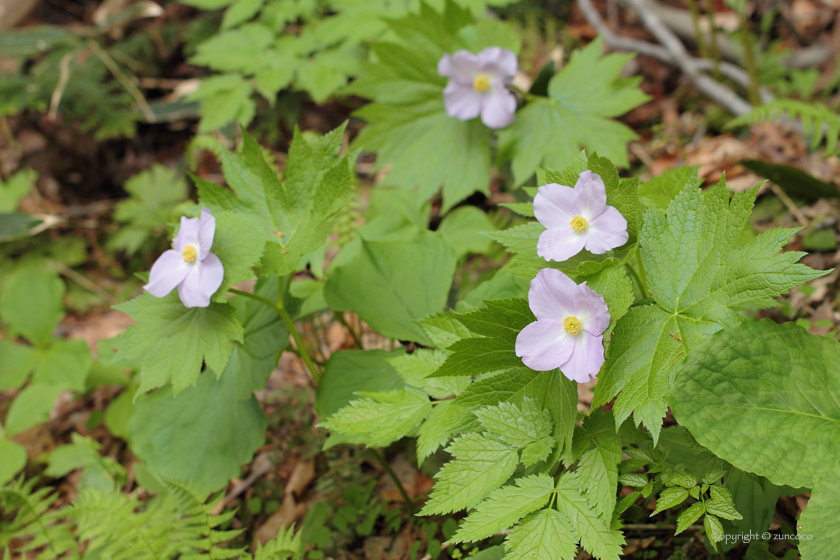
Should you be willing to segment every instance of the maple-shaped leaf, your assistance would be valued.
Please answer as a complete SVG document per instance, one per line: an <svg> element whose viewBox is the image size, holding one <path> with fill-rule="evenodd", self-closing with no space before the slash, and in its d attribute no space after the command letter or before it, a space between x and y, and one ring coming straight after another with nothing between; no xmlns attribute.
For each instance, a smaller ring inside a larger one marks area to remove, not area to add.
<svg viewBox="0 0 840 560"><path fill-rule="evenodd" d="M598 38L583 49L573 53L568 64L551 78L548 85L548 98L533 97L524 108L517 112L515 122L501 134L502 151L511 150L515 184L522 185L540 165L560 169L573 160L582 147L590 151L596 151L621 166L627 166L626 144L637 137L630 127L610 119L625 113L650 99L638 86L641 77L619 78L621 71L634 54L612 54L602 57L602 40Z"/></svg>
<svg viewBox="0 0 840 560"><path fill-rule="evenodd" d="M827 273L796 263L805 253L797 252L778 253L796 229L773 229L760 234L743 247L734 243L748 221L758 188L731 196L723 181L705 192L691 183L669 204L667 215L654 208L647 209L640 234L641 256L650 290L657 304L633 308L618 322L608 358L599 376L593 406L601 406L617 396L613 409L617 427L633 413L636 424L644 424L657 440L667 408L665 397L676 368L690 352L715 332L734 326L745 320L737 310L749 302L779 296L792 288Z"/></svg>
<svg viewBox="0 0 840 560"><path fill-rule="evenodd" d="M269 165L261 149L255 140L245 132L242 153L222 152L223 173L233 192L208 181L196 180L201 203L215 212L224 210L245 215L252 221L252 236L264 240L264 251L260 265L263 271L283 276L294 271L304 255L320 247L325 241L333 226L333 218L352 196L354 181L351 157L338 157L346 124L324 136L311 141L305 137L296 129L287 160L284 182Z"/></svg>

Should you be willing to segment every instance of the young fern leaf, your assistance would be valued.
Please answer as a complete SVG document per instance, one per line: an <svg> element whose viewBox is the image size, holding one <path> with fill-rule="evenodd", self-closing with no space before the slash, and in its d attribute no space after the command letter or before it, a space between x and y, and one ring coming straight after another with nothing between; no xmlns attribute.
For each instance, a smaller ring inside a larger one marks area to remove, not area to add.
<svg viewBox="0 0 840 560"><path fill-rule="evenodd" d="M755 108L748 113L729 122L727 128L732 128L749 124L761 123L773 120L790 119L799 119L803 126L803 134L807 139L810 135L811 148L817 147L824 138L827 152L834 152L840 138L840 117L828 107L819 103L811 103L790 99L775 100Z"/></svg>
<svg viewBox="0 0 840 560"><path fill-rule="evenodd" d="M33 560L63 557L79 558L78 546L70 525L55 512L48 512L58 497L49 486L35 490L38 479L33 479L24 483L22 476L16 481L8 484L0 489L0 508L5 514L14 516L9 524L0 526L0 547L7 548L14 542L24 541L25 544L14 550L17 554L30 553Z"/></svg>

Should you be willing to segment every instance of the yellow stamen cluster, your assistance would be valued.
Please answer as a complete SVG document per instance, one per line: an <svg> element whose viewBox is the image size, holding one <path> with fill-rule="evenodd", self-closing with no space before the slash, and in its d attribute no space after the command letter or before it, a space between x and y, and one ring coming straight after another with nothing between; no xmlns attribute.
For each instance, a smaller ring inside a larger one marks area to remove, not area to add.
<svg viewBox="0 0 840 560"><path fill-rule="evenodd" d="M197 252L194 246L188 245L183 249L182 254L185 262L190 263L194 263L197 257Z"/></svg>
<svg viewBox="0 0 840 560"><path fill-rule="evenodd" d="M587 229L588 225L586 219L579 215L573 217L570 223L571 228L575 231L579 233L583 232Z"/></svg>
<svg viewBox="0 0 840 560"><path fill-rule="evenodd" d="M563 321L563 327L566 332L571 335L574 336L578 335L582 329L582 323L577 317L573 316L567 316Z"/></svg>
<svg viewBox="0 0 840 560"><path fill-rule="evenodd" d="M487 91L490 87L491 83L489 77L485 75L481 74L475 77L473 85L474 90L482 93Z"/></svg>

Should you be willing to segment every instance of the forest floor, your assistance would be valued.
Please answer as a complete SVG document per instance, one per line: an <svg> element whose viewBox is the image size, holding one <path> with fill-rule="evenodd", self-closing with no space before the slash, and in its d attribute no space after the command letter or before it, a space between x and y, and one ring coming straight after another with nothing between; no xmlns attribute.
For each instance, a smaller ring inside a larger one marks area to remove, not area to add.
<svg viewBox="0 0 840 560"><path fill-rule="evenodd" d="M326 436L313 407L316 393L300 360L286 352L258 398L269 420L265 444L226 489L223 507L238 509L232 526L245 529L237 544L247 545L268 540L282 527L307 520L305 530L322 539L335 558L377 560L432 559L427 553L429 540L443 541L454 522L442 519L434 530L412 519L403 498L386 471L366 449L343 445L322 452ZM60 269L70 287L67 315L59 326L59 336L85 339L95 353L99 341L120 334L131 321L110 306L139 292L139 283L125 271L148 269L149 262L140 264L105 248L105 238L118 227L110 216L114 204L126 195L120 187L127 178L154 163L179 166L195 124L188 122L141 126L135 139L99 142L75 125L31 113L6 119L0 141L0 169L5 176L27 166L38 172L37 188L21 202L23 211L64 216L62 223L41 234L47 244L71 237L84 240L84 259ZM642 87L653 99L620 119L640 135L630 146L631 168L623 173L649 178L680 165L697 165L706 184L716 183L724 173L731 189L745 190L764 180L739 163L752 158L796 167L835 186L840 175L840 160L810 150L800 133L771 123L727 132L715 128L707 100L684 82L676 69L649 57L639 57L625 70L643 76ZM775 183L763 184L753 218L754 228L791 227L803 228L786 249L810 251L803 262L814 269L835 271L785 296L781 308L761 313L777 320L794 320L813 334L834 336L840 320L838 297L838 200L793 199ZM127 492L133 488L135 459L122 440L114 437L100 424L103 410L120 392L113 387L98 389L84 399L60 399L48 422L13 437L28 450L30 464L77 433L93 437L102 444L102 452L128 468ZM640 511L627 523L624 558L717 558L705 548L702 536L686 532L674 538L675 519L664 513L649 519L650 511ZM840 54L840 6L826 0L798 0L788 45L799 48L798 36L818 37ZM411 440L383 449L387 463L401 480L412 500L421 501L431 488L438 458L432 457L418 469ZM357 347L345 327L328 315L306 325L305 342L323 360L337 350ZM301 128L325 132L344 121L354 107L336 103L320 106L305 102L297 120ZM794 523L807 504L807 495L781 498L770 529ZM563 31L583 44L596 36L592 28L573 7ZM57 0L36 9L25 23L65 21ZM207 180L221 180L219 163L205 151L196 173ZM72 473L58 483L62 503L74 500L81 473ZM283 128L271 148L279 164L283 163L291 131ZM360 325L358 318L348 313L344 319L363 328L366 349L388 344ZM511 194L495 188L488 199L480 202L488 208L513 199ZM818 68L818 81L829 82L836 73L833 56ZM586 411L591 401L591 385L580 385L579 408ZM622 30L639 38L649 37L638 22L627 21ZM444 553L455 559L475 553L474 546L464 545ZM15 391L0 392L0 417L5 415ZM743 558L744 546L730 550L725 558ZM362 188L371 188L374 177L361 175ZM81 18L89 17L90 8L83 5ZM351 131L360 127L351 120Z"/></svg>

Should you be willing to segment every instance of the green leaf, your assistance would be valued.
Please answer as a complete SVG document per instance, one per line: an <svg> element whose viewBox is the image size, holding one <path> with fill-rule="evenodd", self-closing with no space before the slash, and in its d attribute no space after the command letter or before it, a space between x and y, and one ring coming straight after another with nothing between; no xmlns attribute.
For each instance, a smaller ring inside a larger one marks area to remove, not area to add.
<svg viewBox="0 0 840 560"><path fill-rule="evenodd" d="M0 391L11 388L16 389L23 385L32 369L35 363L37 354L33 348L12 342L4 339L0 339Z"/></svg>
<svg viewBox="0 0 840 560"><path fill-rule="evenodd" d="M713 499L705 501L705 508L707 512L721 518L729 520L739 520L743 518L731 502L722 501L722 500Z"/></svg>
<svg viewBox="0 0 840 560"><path fill-rule="evenodd" d="M33 266L25 266L12 273L6 281L0 299L0 316L11 329L26 338L35 345L43 347L48 345L52 339L52 334L64 315L63 298L66 288L57 273L43 271Z"/></svg>
<svg viewBox="0 0 840 560"><path fill-rule="evenodd" d="M25 448L19 444L6 438L2 434L2 429L0 429L0 457L3 457L0 461L0 486L4 485L15 477L15 475L25 467L27 462L27 454Z"/></svg>
<svg viewBox="0 0 840 560"><path fill-rule="evenodd" d="M419 428L417 442L417 458L419 465L440 447L446 444L453 435L468 410L456 404L451 399L437 403L426 420Z"/></svg>
<svg viewBox="0 0 840 560"><path fill-rule="evenodd" d="M146 294L115 307L137 321L123 333L113 339L113 344L119 348L115 358L141 364L140 394L162 386L171 378L175 394L196 382L204 362L217 373L224 370L233 349L232 341L243 342L244 331L231 305L212 303L207 308L185 308L175 291L162 299Z"/></svg>
<svg viewBox="0 0 840 560"><path fill-rule="evenodd" d="M704 528L707 536L714 546L724 538L724 529L719 519L714 516L707 513L704 519Z"/></svg>
<svg viewBox="0 0 840 560"><path fill-rule="evenodd" d="M469 376L438 378L429 377L442 365L448 353L442 350L418 349L411 354L399 355L389 360L407 385L423 390L436 399L445 399L451 396L460 394L472 381Z"/></svg>
<svg viewBox="0 0 840 560"><path fill-rule="evenodd" d="M627 167L626 144L636 138L636 134L625 125L609 119L623 114L650 99L638 86L640 78L619 78L620 72L634 55L613 54L602 56L602 42L600 37L583 49L574 52L568 64L551 78L548 88L548 97L531 101L517 113L515 122L500 134L501 144L512 145L512 167L516 186L523 184L538 166L562 168L573 160L582 147L590 151L597 151L619 165Z"/></svg>
<svg viewBox="0 0 840 560"><path fill-rule="evenodd" d="M675 534L679 534L685 530L700 518L706 511L703 502L696 502L690 506L680 514L677 520L677 525Z"/></svg>
<svg viewBox="0 0 840 560"><path fill-rule="evenodd" d="M552 428L550 414L546 409L539 407L533 399L525 397L520 406L510 402L502 402L493 406L484 407L474 412L484 428L491 432L498 438L512 446L521 448L543 438L550 436Z"/></svg>
<svg viewBox="0 0 840 560"><path fill-rule="evenodd" d="M703 184L703 180L698 177L696 165L692 167L681 167L669 170L664 173L641 184L638 189L639 199L644 206L656 208L666 212L670 203L686 186L698 187Z"/></svg>
<svg viewBox="0 0 840 560"><path fill-rule="evenodd" d="M612 438L604 441L584 454L578 462L576 481L580 484L580 489L585 492L590 502L603 519L611 519L616 500L618 477L618 471L617 466L622 457L619 438Z"/></svg>
<svg viewBox="0 0 840 560"><path fill-rule="evenodd" d="M241 281L253 279L254 275L252 268L259 263L265 246L264 240L253 233L253 219L247 216L228 212L218 212L213 215L216 219L216 232L211 250L221 261L224 267L224 277L221 285L211 300L221 303L228 301L228 289Z"/></svg>
<svg viewBox="0 0 840 560"><path fill-rule="evenodd" d="M840 192L834 184L824 182L803 170L796 167L753 159L741 161L738 163L759 176L770 180L777 185L789 196L809 203L813 203L822 198L832 199L840 197Z"/></svg>
<svg viewBox="0 0 840 560"><path fill-rule="evenodd" d="M57 478L63 477L76 469L87 469L82 478L82 486L89 488L93 485L102 484L107 489L114 488L114 479L118 478L124 480L126 472L124 468L110 457L100 455L100 444L94 439L73 433L71 444L63 445L50 452L48 460L49 464L44 474L50 477Z"/></svg>
<svg viewBox="0 0 840 560"><path fill-rule="evenodd" d="M764 532L769 528L772 518L775 513L777 501L780 495L780 488L770 483L767 479L750 474L733 467L725 476L726 487L732 492L732 497L736 510L743 516L743 520L729 521L723 521L727 534L749 533L751 531L758 533Z"/></svg>
<svg viewBox="0 0 840 560"><path fill-rule="evenodd" d="M381 242L367 240L360 236L343 250L330 267L324 293L327 303L337 311L353 311L372 327L385 336L428 344L432 342L415 321L443 310L451 285L455 270L456 260L451 248L441 236L431 232L421 232L410 240Z"/></svg>
<svg viewBox="0 0 840 560"><path fill-rule="evenodd" d="M816 560L835 556L840 545L840 526L837 521L840 510L840 465L835 463L823 469L822 474L816 481L807 507L800 517L797 532L799 536L799 547L803 560Z"/></svg>
<svg viewBox="0 0 840 560"><path fill-rule="evenodd" d="M508 550L505 560L571 560L576 557L578 537L568 518L555 509L544 509L528 517L515 527L508 537L505 545Z"/></svg>
<svg viewBox="0 0 840 560"><path fill-rule="evenodd" d="M222 22L222 29L228 29L236 26L243 22L247 21L255 16L262 8L265 0L241 0L232 4L225 12Z"/></svg>
<svg viewBox="0 0 840 560"><path fill-rule="evenodd" d="M651 516L655 515L663 510L668 509L680 504L689 497L689 491L684 488L676 487L671 488L667 488L663 490L656 502L656 508Z"/></svg>
<svg viewBox="0 0 840 560"><path fill-rule="evenodd" d="M437 230L443 236L453 249L458 259L470 253L483 254L489 251L491 242L483 232L492 231L494 227L486 213L473 206L463 206L453 210L446 215Z"/></svg>
<svg viewBox="0 0 840 560"><path fill-rule="evenodd" d="M256 112L256 106L251 97L253 90L252 85L239 74L222 74L203 79L198 90L188 97L188 101L200 101L202 117L199 126L199 132L207 132L221 128L232 122L237 122L245 126L250 123Z"/></svg>
<svg viewBox="0 0 840 560"><path fill-rule="evenodd" d="M72 340L56 340L53 346L44 353L33 374L31 383L49 385L66 390L72 390L78 392L83 392L85 388L85 382L93 364L93 360L87 343L81 339Z"/></svg>
<svg viewBox="0 0 840 560"><path fill-rule="evenodd" d="M17 208L19 201L30 192L37 178L37 172L27 168L17 172L4 181L0 180L0 213L14 212Z"/></svg>
<svg viewBox="0 0 840 560"><path fill-rule="evenodd" d="M33 426L46 422L59 394L63 390L60 386L37 384L30 384L17 395L11 405L6 420L6 431L9 436L19 433Z"/></svg>
<svg viewBox="0 0 840 560"><path fill-rule="evenodd" d="M580 539L581 546L592 555L602 560L618 558L625 540L619 531L610 530L609 522L599 516L586 499L578 490L578 484L573 473L564 473L557 482L557 509L569 519Z"/></svg>
<svg viewBox="0 0 840 560"><path fill-rule="evenodd" d="M318 385L315 409L321 419L328 418L350 403L357 392L388 391L402 389L403 383L392 364L393 360L405 353L403 348L389 352L382 350L342 350L332 353L323 373L322 382Z"/></svg>
<svg viewBox="0 0 840 560"><path fill-rule="evenodd" d="M460 526L458 532L448 541L452 543L474 542L488 537L513 525L523 517L545 506L554 489L554 480L546 474L536 474L517 479L514 484L508 485L493 491L487 498L476 506Z"/></svg>
<svg viewBox="0 0 840 560"><path fill-rule="evenodd" d="M403 390L395 390L375 392L362 392L358 393L362 398L350 401L349 405L343 408L321 424L323 427L352 436L359 436L358 439L370 447L384 447L408 434L428 415L432 407L427 395L421 391L409 387Z"/></svg>
<svg viewBox="0 0 840 560"><path fill-rule="evenodd" d="M256 398L252 395L242 401L237 394L237 378L232 375L223 375L218 382L213 374L205 373L199 376L195 387L188 387L173 397L174 392L166 388L138 400L129 428L134 453L164 478L188 482L209 492L226 486L230 478L240 477L240 466L252 460L254 451L265 441L266 419Z"/></svg>
<svg viewBox="0 0 840 560"><path fill-rule="evenodd" d="M824 337L811 335L792 323L777 325L768 319L753 323L745 323L715 335L694 354L679 371L668 399L680 424L689 429L698 442L720 457L742 470L767 477L773 484L800 487L812 487L825 469L840 460L840 449L834 444L840 437L840 409L835 398L840 392L840 381L836 374L836 365L840 359L840 344ZM808 453L802 453L803 434L808 434Z"/></svg>
<svg viewBox="0 0 840 560"><path fill-rule="evenodd" d="M130 254L135 253L150 236L164 231L163 224L171 221L173 208L187 197L187 184L181 175L175 170L155 163L150 169L142 171L125 182L124 188L131 197L116 204L114 208L114 219L124 225L109 241L109 248L124 250Z"/></svg>
<svg viewBox="0 0 840 560"><path fill-rule="evenodd" d="M457 318L455 314L451 313L438 313L415 322L423 329L435 347L442 349L446 348L458 340L473 336L470 332Z"/></svg>
<svg viewBox="0 0 840 560"><path fill-rule="evenodd" d="M462 339L448 346L447 351L451 352L441 367L435 372L434 377L474 375L513 368L522 367L522 361L515 353L516 338L522 329L535 320L526 300L520 299L487 301L485 307L470 312L454 315L472 333L481 336Z"/></svg>
<svg viewBox="0 0 840 560"><path fill-rule="evenodd" d="M657 440L667 405L664 399L677 366L713 333L745 321L736 309L748 302L781 295L792 287L825 274L795 263L803 253L792 252L777 254L794 230L777 229L764 232L742 248L732 242L742 231L752 209L756 190L735 194L729 203L730 193L722 183L704 193L690 184L669 205L667 217L654 208L648 209L640 235L642 257L650 290L658 304L631 309L617 324L607 360L599 376L593 406L599 406L617 397L613 408L618 426L632 413L636 424L644 424Z"/></svg>
<svg viewBox="0 0 840 560"><path fill-rule="evenodd" d="M420 515L446 514L474 506L495 489L502 485L513 473L518 463L518 452L505 444L476 433L468 433L456 438L446 450L456 458L449 462L435 475L436 484Z"/></svg>

